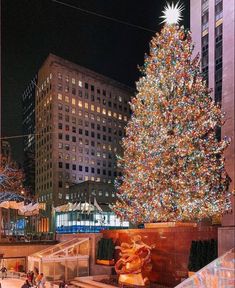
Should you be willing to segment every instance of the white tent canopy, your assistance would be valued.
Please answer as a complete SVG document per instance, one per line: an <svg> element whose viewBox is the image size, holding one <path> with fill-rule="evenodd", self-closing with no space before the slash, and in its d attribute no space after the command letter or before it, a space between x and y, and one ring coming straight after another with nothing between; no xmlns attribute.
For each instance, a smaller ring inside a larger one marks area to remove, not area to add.
<svg viewBox="0 0 235 288"><path fill-rule="evenodd" d="M102 212L102 208L100 207L95 199L93 204L87 202L81 203L68 203L54 208L55 212L61 212L76 211L87 212L88 214L92 211L96 211L94 210L96 209L101 212Z"/></svg>

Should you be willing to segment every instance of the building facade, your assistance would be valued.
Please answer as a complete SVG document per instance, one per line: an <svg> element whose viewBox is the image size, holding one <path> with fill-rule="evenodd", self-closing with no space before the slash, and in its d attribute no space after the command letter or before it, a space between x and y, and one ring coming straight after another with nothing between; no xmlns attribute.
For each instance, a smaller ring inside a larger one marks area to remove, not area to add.
<svg viewBox="0 0 235 288"><path fill-rule="evenodd" d="M122 154L120 143L130 114L128 102L133 93L131 89L113 80L54 55L50 54L43 64L38 73L38 77L35 102L36 136L35 142L36 146L36 192L41 202L46 202L48 207L60 205L69 201L74 201L73 194L69 188L74 185L88 180L106 184L112 184L115 178L121 174L116 165L116 154ZM111 191L106 202L114 201Z"/></svg>
<svg viewBox="0 0 235 288"><path fill-rule="evenodd" d="M216 103L220 104L225 115L226 122L222 128L222 131L218 131L218 137L223 136L221 137L227 136L231 138L231 143L225 152L226 164L226 169L232 181L229 190L234 192L235 186L235 144L234 140L235 132L234 104L235 100L234 94L235 70L235 51L234 47L235 39L235 0L191 0L191 28L193 40L195 43L195 48L194 53L197 54L199 52L201 56L201 67L209 87L213 90L212 95ZM232 197L232 209L230 212L223 216L223 225L228 226L235 226L235 210L234 197Z"/></svg>
<svg viewBox="0 0 235 288"><path fill-rule="evenodd" d="M23 118L22 125L23 135L25 135L23 139L24 150L23 167L25 176L25 180L24 185L28 190L30 194L35 195L35 93L37 85L37 74L31 81L25 90L22 95Z"/></svg>
<svg viewBox="0 0 235 288"><path fill-rule="evenodd" d="M9 141L3 139L2 141L1 139L1 155L3 163L11 163L12 161L12 155L11 146Z"/></svg>

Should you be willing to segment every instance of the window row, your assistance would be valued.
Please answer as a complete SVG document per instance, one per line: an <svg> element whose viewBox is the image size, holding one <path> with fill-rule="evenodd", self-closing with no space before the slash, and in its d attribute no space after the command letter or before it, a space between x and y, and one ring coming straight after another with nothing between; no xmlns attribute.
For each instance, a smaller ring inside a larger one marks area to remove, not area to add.
<svg viewBox="0 0 235 288"><path fill-rule="evenodd" d="M80 118L76 118L75 116L65 115L61 113L58 113L58 120L63 120L64 118L65 122L67 122L72 124L76 124L80 126L84 125L86 127L90 127L93 129L95 129L97 124L97 126L97 130L101 130L101 127L99 123L98 124L93 123L88 120L84 120ZM92 120L97 120L97 122L102 122L102 124L107 124L110 126L112 126L122 128L123 126L124 125L115 120L111 121L113 120L109 118L108 119L104 118L99 117L101 116L94 117L94 114L90 114L91 121ZM102 126L102 129L104 130L107 128L103 128L107 126ZM108 131L111 131L109 128L108 127ZM78 116L82 116L82 113L81 115ZM89 117L84 117L87 118ZM112 132L108 132L110 133ZM39 136L38 137L39 139Z"/></svg>
<svg viewBox="0 0 235 288"><path fill-rule="evenodd" d="M119 114L110 110L107 110L98 106L90 105L90 110L95 112L100 113L107 116L117 118L115 119L127 121L127 116L125 115ZM78 114L79 116L83 116L84 113L85 118L89 118L89 116L88 112L84 112L81 110L76 110L76 108L75 107L71 107L67 105L64 106L64 111L66 112L70 112L73 114ZM60 102L58 105L58 110L61 111L63 110L63 106ZM89 109L89 105L88 103L84 103L84 105L85 109ZM95 119L95 115L91 113L90 117L91 119ZM81 108L83 107L81 103L81 107L80 105L77 105ZM126 111L127 113L127 108Z"/></svg>
<svg viewBox="0 0 235 288"><path fill-rule="evenodd" d="M83 91L82 90L78 90L78 95L80 98L89 99L92 101L90 102L96 102L105 106L107 105L108 107L121 110L123 109L122 103L123 102L119 100L123 98L120 96L115 96L114 99L106 100L105 98L101 98L99 95L95 97L93 94L89 95L88 92L83 93ZM57 96L58 100L68 102L66 103L70 103L73 105L77 105L76 103L82 102L81 100L77 100L76 98L71 97L68 95L63 95L63 89L61 85L60 85L58 89L60 92L57 93ZM128 101L126 99L124 102L124 110L128 109L127 108ZM76 96L77 92L75 88L72 88L72 94ZM69 88L67 88L66 87L65 92L69 92Z"/></svg>

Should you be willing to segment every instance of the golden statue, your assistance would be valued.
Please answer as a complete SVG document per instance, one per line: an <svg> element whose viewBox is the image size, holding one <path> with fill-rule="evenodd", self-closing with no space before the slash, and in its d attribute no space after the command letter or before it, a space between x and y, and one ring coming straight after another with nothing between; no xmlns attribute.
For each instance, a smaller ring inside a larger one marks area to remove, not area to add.
<svg viewBox="0 0 235 288"><path fill-rule="evenodd" d="M115 249L119 249L121 250L120 254L121 258L116 262L115 267L116 272L119 276L119 283L122 284L142 286L146 286L150 280L145 276L146 273L151 271L152 267L151 263L151 250L152 248L143 242L140 235L135 235L132 239L130 244L124 242L119 246L115 247Z"/></svg>

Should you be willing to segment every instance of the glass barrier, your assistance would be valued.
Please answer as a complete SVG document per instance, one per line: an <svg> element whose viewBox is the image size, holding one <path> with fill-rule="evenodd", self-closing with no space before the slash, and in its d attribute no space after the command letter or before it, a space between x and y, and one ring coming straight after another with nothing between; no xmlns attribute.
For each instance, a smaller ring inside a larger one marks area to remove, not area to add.
<svg viewBox="0 0 235 288"><path fill-rule="evenodd" d="M234 288L235 286L235 247L222 256L218 258L197 272L191 277L186 280L180 284L175 287L180 288Z"/></svg>

